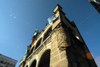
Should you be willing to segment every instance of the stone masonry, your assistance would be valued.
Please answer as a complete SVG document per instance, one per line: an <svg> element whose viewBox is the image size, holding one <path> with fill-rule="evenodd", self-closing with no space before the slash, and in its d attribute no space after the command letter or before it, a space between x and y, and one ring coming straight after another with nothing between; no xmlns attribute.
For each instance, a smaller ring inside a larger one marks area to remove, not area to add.
<svg viewBox="0 0 100 67"><path fill-rule="evenodd" d="M50 24L46 24L45 28L42 31L36 38L34 42L34 45L29 45L28 50L29 50L29 54L28 56L24 55L24 56L20 62L20 63L19 67L97 67L97 66L92 56L85 43L76 26L74 22L75 21L70 21L65 17L65 13L62 11L62 7L61 6L57 4L55 8L53 10L53 16L58 16L55 18L53 17L51 20Z"/></svg>

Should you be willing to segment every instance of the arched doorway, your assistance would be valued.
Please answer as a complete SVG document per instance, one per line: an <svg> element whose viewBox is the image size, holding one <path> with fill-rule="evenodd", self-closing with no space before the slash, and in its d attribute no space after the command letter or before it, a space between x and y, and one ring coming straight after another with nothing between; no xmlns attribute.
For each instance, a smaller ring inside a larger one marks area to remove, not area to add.
<svg viewBox="0 0 100 67"><path fill-rule="evenodd" d="M50 65L50 50L46 50L43 54L40 60L39 65L38 67L49 67Z"/></svg>
<svg viewBox="0 0 100 67"><path fill-rule="evenodd" d="M34 60L31 65L30 67L36 67L36 60Z"/></svg>

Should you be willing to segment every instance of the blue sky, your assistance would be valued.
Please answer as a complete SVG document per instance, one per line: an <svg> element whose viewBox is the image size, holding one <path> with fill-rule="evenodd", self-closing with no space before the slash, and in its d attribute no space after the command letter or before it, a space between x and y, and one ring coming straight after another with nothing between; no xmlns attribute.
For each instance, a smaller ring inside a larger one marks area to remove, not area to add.
<svg viewBox="0 0 100 67"><path fill-rule="evenodd" d="M36 28L36 26L39 30L40 32L45 26L47 22L48 24L47 18L51 16L53 13L52 11L56 4L60 4L63 8L63 10L66 14L66 16L70 21L74 21L80 32L90 51L92 53L95 60L99 67L100 67L100 33L100 15L90 3L86 0L0 0L0 53L7 56L12 58L18 60L18 64L17 62L16 67L18 67L20 61L24 55L27 47L30 43L31 39Z"/></svg>

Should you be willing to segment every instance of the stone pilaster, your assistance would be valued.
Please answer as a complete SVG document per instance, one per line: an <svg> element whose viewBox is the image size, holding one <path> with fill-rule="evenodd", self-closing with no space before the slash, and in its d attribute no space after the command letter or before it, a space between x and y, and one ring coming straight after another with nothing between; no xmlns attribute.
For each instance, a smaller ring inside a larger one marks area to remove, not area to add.
<svg viewBox="0 0 100 67"><path fill-rule="evenodd" d="M57 28L53 31L51 45L51 50L50 63L50 67L68 67L68 62L66 54L66 48L68 45L68 43L66 41L67 38L63 28L61 26Z"/></svg>

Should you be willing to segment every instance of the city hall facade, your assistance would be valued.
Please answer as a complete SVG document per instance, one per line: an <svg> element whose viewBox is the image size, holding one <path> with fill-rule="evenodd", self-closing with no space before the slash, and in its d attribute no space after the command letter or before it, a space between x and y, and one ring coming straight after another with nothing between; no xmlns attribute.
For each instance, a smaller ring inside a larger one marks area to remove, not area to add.
<svg viewBox="0 0 100 67"><path fill-rule="evenodd" d="M53 10L53 14L52 17L49 18L49 22L51 23L46 24L45 28L41 30L43 31L40 33L37 32L37 35L32 37L32 44L29 45L27 49L27 51L28 53L24 55L24 56L21 60L19 66L20 67L97 67L95 62L92 56L85 43L76 26L74 22L75 21L69 21L69 19L65 17L65 13L62 10L62 8L58 3Z"/></svg>

